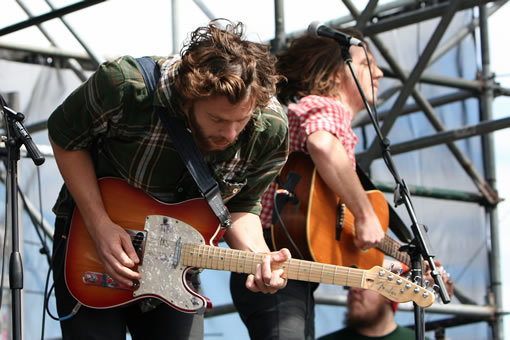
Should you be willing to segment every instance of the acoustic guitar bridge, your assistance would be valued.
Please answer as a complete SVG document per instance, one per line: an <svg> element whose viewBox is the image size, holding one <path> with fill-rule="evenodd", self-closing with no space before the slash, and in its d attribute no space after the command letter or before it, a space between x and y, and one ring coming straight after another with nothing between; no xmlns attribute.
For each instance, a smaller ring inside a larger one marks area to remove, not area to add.
<svg viewBox="0 0 510 340"><path fill-rule="evenodd" d="M340 237L343 229L344 223L345 211L346 207L345 204L341 203L337 206L336 223L336 234L335 239L340 242Z"/></svg>

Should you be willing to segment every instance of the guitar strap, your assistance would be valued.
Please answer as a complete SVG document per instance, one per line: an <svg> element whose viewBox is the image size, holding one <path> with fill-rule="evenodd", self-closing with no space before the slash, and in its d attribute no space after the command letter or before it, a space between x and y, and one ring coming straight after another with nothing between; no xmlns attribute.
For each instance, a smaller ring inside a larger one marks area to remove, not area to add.
<svg viewBox="0 0 510 340"><path fill-rule="evenodd" d="M186 128L183 121L173 117L169 114L167 109L158 106L156 108L163 124L170 136L182 160L195 181L200 191L217 217L222 228L230 228L232 224L231 216L222 199L218 184L213 178L206 163L196 145L191 134ZM136 59L142 73L149 95L153 96L155 90L160 76L160 69L158 64L150 57L143 57Z"/></svg>

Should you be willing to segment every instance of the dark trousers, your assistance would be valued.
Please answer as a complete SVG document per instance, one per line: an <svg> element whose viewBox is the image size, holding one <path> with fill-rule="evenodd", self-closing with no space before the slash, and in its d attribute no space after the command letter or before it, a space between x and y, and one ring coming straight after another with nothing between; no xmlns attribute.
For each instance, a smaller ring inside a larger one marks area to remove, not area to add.
<svg viewBox="0 0 510 340"><path fill-rule="evenodd" d="M230 288L232 297L234 304L238 311L242 320L246 326L252 340L297 340L301 339L314 340L314 304L313 293L319 284L299 281L295 281L289 280L286 287L274 294L254 293L249 290L245 287L246 274L231 273Z"/></svg>
<svg viewBox="0 0 510 340"><path fill-rule="evenodd" d="M142 312L137 302L128 306L104 309L94 309L81 306L77 314L60 322L64 340L101 340L124 340L128 329L133 340L150 339L203 339L204 329L202 315L183 313L163 303L159 304L156 308L146 312ZM77 302L68 291L64 278L64 270L66 242L63 236L67 234L68 224L66 219L58 218L55 225L55 230L53 250L53 273L58 315L62 318L70 314Z"/></svg>

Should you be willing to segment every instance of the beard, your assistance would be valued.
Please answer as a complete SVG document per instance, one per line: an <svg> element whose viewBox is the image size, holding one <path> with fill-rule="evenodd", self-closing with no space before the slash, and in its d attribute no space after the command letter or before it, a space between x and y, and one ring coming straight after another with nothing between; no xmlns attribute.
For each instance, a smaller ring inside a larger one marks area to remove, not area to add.
<svg viewBox="0 0 510 340"><path fill-rule="evenodd" d="M355 310L355 308L348 309L345 316L344 323L347 327L354 329L365 328L373 325L385 315L386 311L386 306L383 304L378 304L375 309L368 311L360 310L362 311Z"/></svg>
<svg viewBox="0 0 510 340"><path fill-rule="evenodd" d="M189 112L188 117L189 124L191 128L193 137L198 147L202 152L207 153L224 150L229 146L235 143L235 139L232 143L226 139L222 137L216 137L212 136L208 137L198 123L194 110L190 108ZM228 145L222 148L214 145L213 142L223 143L224 142L228 142Z"/></svg>

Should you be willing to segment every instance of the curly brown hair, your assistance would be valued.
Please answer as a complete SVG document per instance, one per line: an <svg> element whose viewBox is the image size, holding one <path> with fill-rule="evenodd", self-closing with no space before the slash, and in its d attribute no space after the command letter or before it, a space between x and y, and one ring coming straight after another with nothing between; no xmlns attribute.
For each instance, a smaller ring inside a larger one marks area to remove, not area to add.
<svg viewBox="0 0 510 340"><path fill-rule="evenodd" d="M236 23L223 19L212 20L207 26L197 28L191 35L188 41L181 51L181 64L175 80L175 87L180 95L182 103L188 103L203 98L216 95L226 96L231 104L236 104L250 95L254 95L256 99L256 107L264 107L276 93L276 83L282 78L277 75L275 67L276 59L269 53L269 46L259 43L251 42L244 39L244 25L240 22Z"/></svg>
<svg viewBox="0 0 510 340"><path fill-rule="evenodd" d="M335 81L335 76L340 72L344 72L345 61L342 56L342 47L334 39L319 37L315 37L308 35L304 35L291 41L288 48L279 53L276 67L278 72L286 78L278 83L278 98L283 104L287 104L295 98L300 98L309 95L332 96L338 91ZM348 28L338 30L357 38L364 42L362 33L355 29Z"/></svg>

